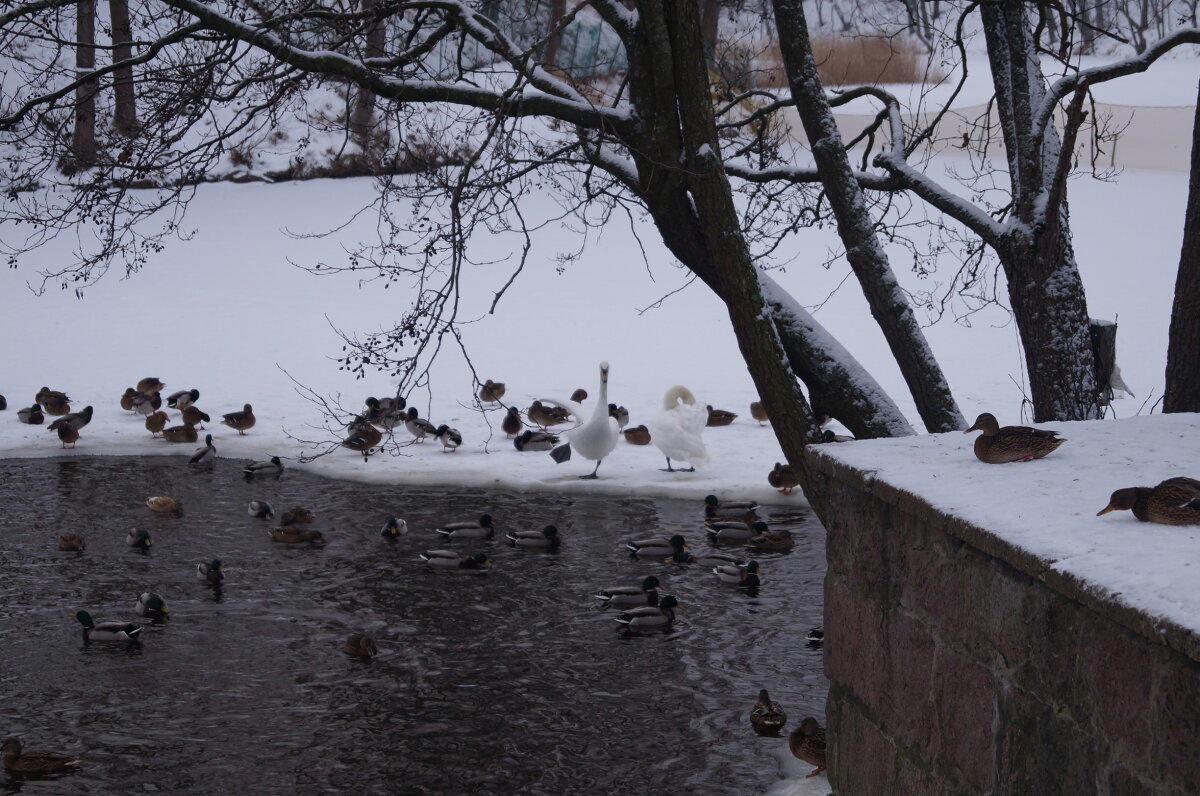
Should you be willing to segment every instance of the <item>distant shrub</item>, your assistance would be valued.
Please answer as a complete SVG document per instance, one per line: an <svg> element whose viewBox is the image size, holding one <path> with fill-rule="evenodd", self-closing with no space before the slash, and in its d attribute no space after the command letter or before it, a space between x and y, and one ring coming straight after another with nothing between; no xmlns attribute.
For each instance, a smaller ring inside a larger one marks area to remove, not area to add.
<svg viewBox="0 0 1200 796"><path fill-rule="evenodd" d="M927 68L925 52L915 43L905 38L870 35L848 36L817 36L812 39L814 55L823 84L828 87L901 83L914 83L929 79L939 79L940 75ZM787 82L778 45L774 43L756 58L755 84L762 87L786 88Z"/></svg>

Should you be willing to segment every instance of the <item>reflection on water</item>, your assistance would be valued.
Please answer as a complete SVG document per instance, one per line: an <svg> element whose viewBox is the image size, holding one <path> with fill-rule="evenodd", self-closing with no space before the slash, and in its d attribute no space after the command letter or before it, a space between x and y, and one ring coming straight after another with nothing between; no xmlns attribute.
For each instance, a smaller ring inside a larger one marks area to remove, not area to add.
<svg viewBox="0 0 1200 796"><path fill-rule="evenodd" d="M755 736L747 718L759 687L768 687L789 712L789 728L806 714L822 715L826 688L819 652L805 646L805 632L820 621L824 549L821 529L812 521L792 526L797 542L791 553L762 554L764 589L755 597L718 582L708 569L632 560L623 554L623 542L652 533L684 533L698 550L705 547L699 503L643 499L600 499L376 486L319 479L290 470L278 481L246 483L233 460L196 472L176 458L0 461L0 735L21 734L29 747L58 748L84 758L80 772L58 781L24 783L24 792L138 791L278 792L350 789L360 792L754 792L779 777L772 749L785 741ZM496 563L484 577L426 569L415 554L440 543L431 530L441 521L473 518L486 509L501 528L535 529L553 521L567 536L559 553L517 551L500 542L450 543L461 550L484 549ZM671 631L624 638L591 596L597 587L640 580L655 573L680 600L679 620ZM131 620L138 593L162 593L172 611L169 624L146 628L140 648L83 646L81 628L68 614L82 607L101 619ZM269 499L279 512L296 504L311 507L329 544L322 548L275 545L267 536L268 523L246 516L251 498ZM365 663L340 652L346 633L358 628L374 634L381 654ZM219 596L196 580L195 565L220 557L227 575ZM143 500L159 493L182 499L186 514L180 519L151 515ZM392 544L378 536L388 515L406 518L411 532ZM126 533L137 526L149 530L154 547L144 556L125 546ZM59 553L53 540L67 531L86 535L86 553Z"/></svg>

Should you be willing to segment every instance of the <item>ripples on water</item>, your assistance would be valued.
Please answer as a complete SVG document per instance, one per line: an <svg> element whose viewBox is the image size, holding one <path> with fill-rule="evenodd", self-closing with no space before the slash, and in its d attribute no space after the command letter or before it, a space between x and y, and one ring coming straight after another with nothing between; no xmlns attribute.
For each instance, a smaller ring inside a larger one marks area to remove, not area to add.
<svg viewBox="0 0 1200 796"><path fill-rule="evenodd" d="M21 734L29 747L60 748L84 759L80 772L56 781L24 783L25 792L199 791L231 793L351 790L362 792L471 792L742 793L762 791L780 776L771 750L786 741L754 736L747 713L763 685L789 710L789 729L806 714L822 715L826 689L819 653L805 647L805 631L820 621L824 552L821 528L812 520L791 527L797 543L791 553L760 554L765 584L757 598L718 582L707 568L632 560L622 553L623 542L652 533L684 533L697 551L705 547L699 502L644 499L604 499L363 485L288 472L278 481L246 484L235 461L221 460L215 470L190 470L180 458L0 461L0 735ZM431 529L444 520L473 519L486 509L503 529L534 529L552 521L568 535L559 554L519 551L499 542L441 544L465 550L485 549L496 564L485 576L429 571L415 554L439 543ZM674 630L625 638L592 596L598 586L636 582L656 573L681 604ZM82 646L81 626L68 614L83 607L99 620L131 620L134 601L145 589L161 592L171 610L170 624L145 630L141 647ZM313 508L329 544L321 549L276 545L244 508L251 498L268 499L278 512L297 504ZM376 637L381 654L367 663L339 651L347 631L364 628ZM223 560L227 582L219 598L195 580L195 563L216 557ZM187 511L182 519L151 516L143 501L156 493L181 498ZM407 519L411 533L392 544L377 536L385 518L393 514ZM155 544L145 557L123 545L127 531L147 527ZM83 554L58 552L54 540L62 532L83 533L89 546Z"/></svg>

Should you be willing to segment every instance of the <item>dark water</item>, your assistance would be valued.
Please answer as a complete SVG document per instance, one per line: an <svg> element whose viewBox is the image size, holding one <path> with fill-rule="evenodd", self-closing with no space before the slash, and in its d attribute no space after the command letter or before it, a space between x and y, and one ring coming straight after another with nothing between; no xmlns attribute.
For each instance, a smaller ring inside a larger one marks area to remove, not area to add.
<svg viewBox="0 0 1200 796"><path fill-rule="evenodd" d="M822 715L826 688L819 653L805 647L804 633L821 619L822 531L813 520L792 527L797 543L790 553L761 555L765 586L756 598L720 582L704 567L634 561L622 554L622 542L656 532L680 532L704 549L698 503L647 499L598 499L372 486L286 472L281 480L248 485L230 460L211 471L190 471L181 458L0 461L0 735L21 734L29 747L59 748L85 760L78 773L50 782L7 783L26 792L413 792L748 793L767 789L780 774L770 751L784 741L755 737L746 719L759 687L768 686L789 712L789 728L806 714ZM496 565L485 577L426 569L415 553L438 544L431 529L441 521L472 518L489 510L502 527L536 528L553 521L568 534L561 554L531 553L495 543L449 545L488 551ZM597 587L636 581L654 572L681 603L674 631L624 638L591 596ZM141 647L84 646L73 610L86 608L98 619L132 619L136 595L149 589L163 594L172 612L168 625L146 629ZM330 544L322 549L276 545L244 508L251 497L312 508ZM369 663L350 659L339 650L347 631L365 628L376 636L381 654ZM215 556L226 563L226 586L218 598L195 579L195 563ZM180 497L187 509L183 519L155 517L143 506L147 495ZM389 513L407 519L411 533L393 544L379 538L378 530ZM85 554L58 552L54 540L62 532L82 532L89 542ZM123 545L132 527L147 527L155 544L145 557Z"/></svg>

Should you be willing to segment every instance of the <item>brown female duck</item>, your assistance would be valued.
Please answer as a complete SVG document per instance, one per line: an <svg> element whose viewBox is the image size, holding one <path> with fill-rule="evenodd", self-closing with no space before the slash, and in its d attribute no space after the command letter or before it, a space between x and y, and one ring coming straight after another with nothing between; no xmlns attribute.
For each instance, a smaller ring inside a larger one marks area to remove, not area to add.
<svg viewBox="0 0 1200 796"><path fill-rule="evenodd" d="M480 388L478 394L479 400L483 403L495 403L500 401L506 393L506 384L488 379Z"/></svg>
<svg viewBox="0 0 1200 796"><path fill-rule="evenodd" d="M164 429L169 418L166 412L158 411L146 416L145 428L152 433L152 437L157 437Z"/></svg>
<svg viewBox="0 0 1200 796"><path fill-rule="evenodd" d="M806 717L801 723L791 734L789 738L789 748L795 757L817 767L808 777L816 776L824 771L826 767L826 744L825 731L814 717Z"/></svg>
<svg viewBox="0 0 1200 796"><path fill-rule="evenodd" d="M750 408L751 417L755 420L762 426L769 422L769 416L762 401L756 401L751 403Z"/></svg>
<svg viewBox="0 0 1200 796"><path fill-rule="evenodd" d="M168 441L174 443L194 443L198 441L198 435L195 427L189 424L186 424L167 428L162 430L162 437Z"/></svg>
<svg viewBox="0 0 1200 796"><path fill-rule="evenodd" d="M133 399L139 394L133 387L127 387L120 399L120 408L126 411L134 411Z"/></svg>
<svg viewBox="0 0 1200 796"><path fill-rule="evenodd" d="M86 540L81 534L63 534L58 537L57 543L59 551L76 552L86 550Z"/></svg>
<svg viewBox="0 0 1200 796"><path fill-rule="evenodd" d="M557 406L549 406L535 400L526 411L527 417L542 428L542 430L546 430L551 426L567 422L570 416L567 410Z"/></svg>
<svg viewBox="0 0 1200 796"><path fill-rule="evenodd" d="M636 427L624 429L622 433L627 443L635 445L644 446L650 444L651 440L651 435L646 425L640 425Z"/></svg>
<svg viewBox="0 0 1200 796"><path fill-rule="evenodd" d="M244 435L245 431L249 429L255 425L256 421L251 405L247 403L244 406L242 411L225 414L221 423L238 431L239 435Z"/></svg>
<svg viewBox="0 0 1200 796"><path fill-rule="evenodd" d="M375 656L378 652L375 642L369 634L361 632L352 632L347 637L343 646L343 651L348 655L359 658L368 659Z"/></svg>
<svg viewBox="0 0 1200 796"><path fill-rule="evenodd" d="M771 700L766 689L761 689L757 701L750 714L750 722L757 733L773 735L779 732L786 723L786 713L777 701Z"/></svg>
<svg viewBox="0 0 1200 796"><path fill-rule="evenodd" d="M65 415L70 412L70 400L68 396L62 392L51 390L44 385L38 392L35 397L35 402L41 406L46 414L57 416Z"/></svg>
<svg viewBox="0 0 1200 796"><path fill-rule="evenodd" d="M326 541L320 531L286 526L282 526L268 530L268 534L273 542L290 544L307 543L319 545L323 545Z"/></svg>
<svg viewBox="0 0 1200 796"><path fill-rule="evenodd" d="M501 428L510 439L521 433L523 425L517 407L510 405L501 424Z"/></svg>
<svg viewBox="0 0 1200 796"><path fill-rule="evenodd" d="M196 426L201 429L206 428L203 424L210 421L210 416L193 404L191 404L182 409L182 421L186 424Z"/></svg>
<svg viewBox="0 0 1200 796"><path fill-rule="evenodd" d="M161 380L156 377L147 377L140 380L137 384L135 389L139 392L148 397L152 396L164 389L166 385Z"/></svg>
<svg viewBox="0 0 1200 796"><path fill-rule="evenodd" d="M16 737L10 737L5 739L0 747L4 768L9 774L17 776L43 777L62 773L77 767L80 761L70 756L56 752L40 750L24 751L20 739Z"/></svg>
<svg viewBox="0 0 1200 796"><path fill-rule="evenodd" d="M1029 461L1042 458L1055 450L1067 440L1058 436L1056 432L1024 426L1000 426L996 418L990 413L983 413L978 416L974 424L963 433L981 431L981 436L974 441L974 453L980 461L992 464Z"/></svg>
<svg viewBox="0 0 1200 796"><path fill-rule="evenodd" d="M1154 487L1131 487L1118 490L1112 493L1109 504L1096 515L1100 516L1115 510L1130 510L1139 521L1170 525L1200 525L1200 481L1186 477L1174 477L1166 480Z"/></svg>
<svg viewBox="0 0 1200 796"><path fill-rule="evenodd" d="M714 409L711 405L707 405L708 419L706 425L709 427L729 426L737 416L737 414L726 410L718 409Z"/></svg>
<svg viewBox="0 0 1200 796"><path fill-rule="evenodd" d="M799 483L798 477L792 466L777 462L772 470L768 475L768 483L780 492L784 494L790 494Z"/></svg>

